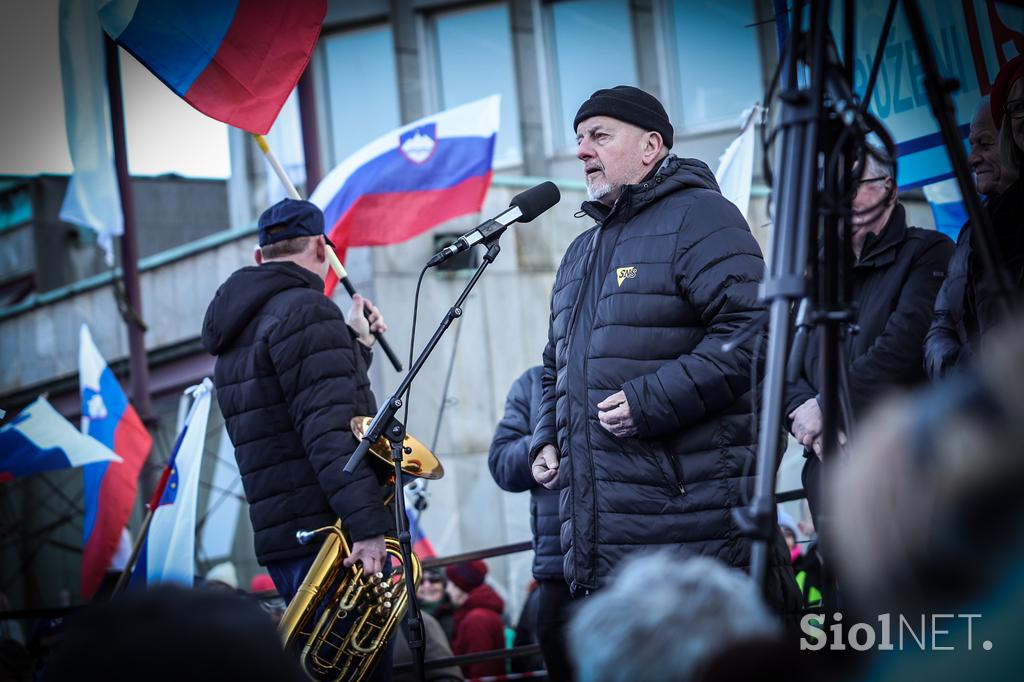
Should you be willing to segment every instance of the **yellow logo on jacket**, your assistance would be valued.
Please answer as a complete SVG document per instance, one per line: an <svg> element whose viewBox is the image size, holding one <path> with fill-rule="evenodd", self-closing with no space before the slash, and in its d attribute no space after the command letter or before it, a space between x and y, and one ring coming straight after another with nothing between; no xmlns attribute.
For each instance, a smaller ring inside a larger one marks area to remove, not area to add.
<svg viewBox="0 0 1024 682"><path fill-rule="evenodd" d="M627 266L625 267L621 267L616 269L618 287L619 286L620 288L624 280L628 279L632 279L636 277L638 271L636 266Z"/></svg>

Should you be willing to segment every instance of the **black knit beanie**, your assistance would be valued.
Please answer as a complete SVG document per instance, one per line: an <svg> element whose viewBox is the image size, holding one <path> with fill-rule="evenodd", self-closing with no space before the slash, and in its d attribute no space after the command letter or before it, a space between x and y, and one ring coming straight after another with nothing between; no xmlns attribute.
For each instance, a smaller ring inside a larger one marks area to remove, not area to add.
<svg viewBox="0 0 1024 682"><path fill-rule="evenodd" d="M636 87L622 85L607 89L602 89L595 92L581 106L575 117L573 124L574 134L582 120L595 116L606 116L635 125L647 131L657 131L661 136L666 148L672 148L674 131L664 108L657 98Z"/></svg>

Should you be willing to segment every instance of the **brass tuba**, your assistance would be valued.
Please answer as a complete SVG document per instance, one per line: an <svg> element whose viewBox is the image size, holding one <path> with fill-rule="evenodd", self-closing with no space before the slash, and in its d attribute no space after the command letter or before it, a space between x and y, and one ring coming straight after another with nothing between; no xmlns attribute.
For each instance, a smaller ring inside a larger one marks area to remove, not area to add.
<svg viewBox="0 0 1024 682"><path fill-rule="evenodd" d="M405 571L410 571L414 584L418 584L421 574L420 562L412 555L411 567L403 564L399 542L393 538L386 538L387 557L397 559L398 564L387 578L380 573L366 577L361 566L343 567L343 561L352 553L340 519L335 525L297 533L297 540L303 544L322 534L327 535L310 569L282 617L278 629L287 651L299 650L300 665L310 678L316 680L362 680L371 672L394 630L403 617L408 603ZM443 467L430 451L415 439L407 435L405 442L407 456L403 464L403 473L435 480L443 475ZM370 448L373 455L390 463L390 444L382 438ZM352 420L352 433L360 439L370 421L370 417L357 417Z"/></svg>

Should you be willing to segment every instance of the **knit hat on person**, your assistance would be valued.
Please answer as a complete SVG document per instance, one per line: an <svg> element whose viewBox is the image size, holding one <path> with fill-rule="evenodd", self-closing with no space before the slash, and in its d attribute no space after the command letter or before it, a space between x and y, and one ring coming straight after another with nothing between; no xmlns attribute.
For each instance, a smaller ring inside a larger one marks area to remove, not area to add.
<svg viewBox="0 0 1024 682"><path fill-rule="evenodd" d="M1020 55L1010 60L1001 68L996 77L990 93L990 106L994 124L997 129L1001 128L1005 112L1005 107L1009 92L1013 84L1024 75L1024 55Z"/></svg>
<svg viewBox="0 0 1024 682"><path fill-rule="evenodd" d="M574 119L572 130L576 131L581 121L596 116L606 116L635 125L646 131L654 131L660 134L666 148L672 148L674 131L663 106L657 98L636 87L622 85L607 89L602 89L595 92L581 106Z"/></svg>
<svg viewBox="0 0 1024 682"><path fill-rule="evenodd" d="M476 561L464 562L451 565L446 568L445 572L449 580L465 592L469 592L479 586L483 583L488 571L487 566L481 559Z"/></svg>

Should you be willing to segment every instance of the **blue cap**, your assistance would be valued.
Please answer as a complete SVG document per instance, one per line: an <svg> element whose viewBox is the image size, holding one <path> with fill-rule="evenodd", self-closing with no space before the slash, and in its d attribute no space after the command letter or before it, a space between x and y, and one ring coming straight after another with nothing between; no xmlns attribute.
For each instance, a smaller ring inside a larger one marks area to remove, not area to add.
<svg viewBox="0 0 1024 682"><path fill-rule="evenodd" d="M324 232L324 217L322 211L314 204L308 201L285 198L262 213L258 222L258 238L260 247L292 238L323 235L328 245L334 247Z"/></svg>

